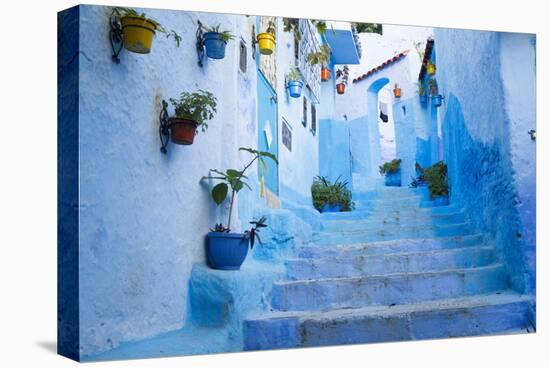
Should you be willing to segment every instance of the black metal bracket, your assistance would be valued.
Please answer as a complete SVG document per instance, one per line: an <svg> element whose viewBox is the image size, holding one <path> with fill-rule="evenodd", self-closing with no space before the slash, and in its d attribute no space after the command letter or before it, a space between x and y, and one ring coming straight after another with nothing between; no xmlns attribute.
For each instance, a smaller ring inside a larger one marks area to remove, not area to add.
<svg viewBox="0 0 550 367"><path fill-rule="evenodd" d="M198 59L198 65L203 68L203 62L205 58L204 42L203 31L203 26L199 19L198 21L197 19L198 27L197 25L196 38L196 47Z"/></svg>
<svg viewBox="0 0 550 367"><path fill-rule="evenodd" d="M251 30L251 41L252 39L251 46L252 51L251 53L254 60L256 59L256 46L257 42L256 35L256 29L255 25L252 25Z"/></svg>
<svg viewBox="0 0 550 367"><path fill-rule="evenodd" d="M161 142L161 146L160 150L163 154L167 154L167 146L169 141L170 135L170 125L168 113L167 109L168 103L164 100L162 100L162 109L159 116L159 137Z"/></svg>
<svg viewBox="0 0 550 367"><path fill-rule="evenodd" d="M532 129L528 132L529 136L530 134L531 140L535 141L537 136L536 130Z"/></svg>
<svg viewBox="0 0 550 367"><path fill-rule="evenodd" d="M120 62L119 55L122 50L123 46L123 39L122 26L120 18L121 18L119 10L115 7L112 12L109 19L110 27L109 37L112 50L112 61L119 65Z"/></svg>

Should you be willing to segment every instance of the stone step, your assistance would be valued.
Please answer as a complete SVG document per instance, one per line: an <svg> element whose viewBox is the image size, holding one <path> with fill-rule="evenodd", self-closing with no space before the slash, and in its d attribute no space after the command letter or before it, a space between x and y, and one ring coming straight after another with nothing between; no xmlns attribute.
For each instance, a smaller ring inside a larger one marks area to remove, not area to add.
<svg viewBox="0 0 550 367"><path fill-rule="evenodd" d="M505 292L426 302L411 305L381 306L374 306L356 309L333 310L326 312L275 312L246 320L243 325L245 350L258 350L316 346L410 340L502 334L512 331L533 330L530 318L530 308L535 299L509 291Z"/></svg>
<svg viewBox="0 0 550 367"><path fill-rule="evenodd" d="M323 220L321 223L321 229L326 230L357 230L369 228L386 227L393 225L435 225L456 224L465 222L465 215L461 212L445 214L418 214L414 216L403 217L395 214L391 214L363 219L348 220Z"/></svg>
<svg viewBox="0 0 550 367"><path fill-rule="evenodd" d="M410 253L401 253L385 255L331 257L318 259L307 258L287 260L286 265L288 278L294 280L345 277L359 277L373 275L381 275L397 273L413 273L477 267L491 265L495 260L494 249L490 246L477 246L454 249L439 250Z"/></svg>
<svg viewBox="0 0 550 367"><path fill-rule="evenodd" d="M400 253L405 253L427 251L432 251L440 249L450 249L481 245L483 240L482 234L475 234L464 236L440 237L409 239L404 239L366 243L353 245L321 246L312 245L299 247L297 250L297 256L301 258L313 258L346 257L377 255Z"/></svg>
<svg viewBox="0 0 550 367"><path fill-rule="evenodd" d="M354 190L352 193L353 197L362 200L382 199L393 198L401 198L422 197L423 193L419 190L412 189L404 187L385 187L380 189L371 191L360 191Z"/></svg>
<svg viewBox="0 0 550 367"><path fill-rule="evenodd" d="M507 285L504 268L500 263L484 267L404 274L403 273L386 275L342 278L328 278L308 280L274 282L271 294L271 305L273 309L283 311L326 310L336 308L355 308L372 305L408 304L431 300L469 296L480 293L488 293L504 289Z"/></svg>
<svg viewBox="0 0 550 367"><path fill-rule="evenodd" d="M356 210L346 212L326 213L322 213L321 217L325 220L348 220L363 219L382 216L399 216L404 218L413 216L424 215L434 215L451 214L461 212L464 208L452 205L447 206L433 207L426 207L422 208L418 207L410 207L405 209L387 208L379 208L375 210L367 208L356 208Z"/></svg>
<svg viewBox="0 0 550 367"><path fill-rule="evenodd" d="M353 231L344 230L332 231L315 232L312 238L313 243L320 245L343 244L354 244L367 242L391 240L397 239L414 238L446 237L453 236L462 236L472 234L471 226L467 223L461 223L457 224L433 225L423 227L411 226L397 226L385 228L372 229Z"/></svg>

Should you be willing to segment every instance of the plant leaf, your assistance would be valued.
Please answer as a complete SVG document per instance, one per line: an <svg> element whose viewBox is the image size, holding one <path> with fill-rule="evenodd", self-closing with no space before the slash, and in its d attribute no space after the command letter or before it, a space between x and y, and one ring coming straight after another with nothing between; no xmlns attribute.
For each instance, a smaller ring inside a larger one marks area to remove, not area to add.
<svg viewBox="0 0 550 367"><path fill-rule="evenodd" d="M212 197L216 204L219 205L226 199L228 191L228 185L225 183L218 183L212 190Z"/></svg>

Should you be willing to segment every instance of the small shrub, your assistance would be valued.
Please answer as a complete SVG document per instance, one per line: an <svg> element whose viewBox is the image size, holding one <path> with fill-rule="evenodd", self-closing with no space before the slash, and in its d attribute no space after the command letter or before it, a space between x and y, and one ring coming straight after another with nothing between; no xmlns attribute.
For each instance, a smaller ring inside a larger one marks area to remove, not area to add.
<svg viewBox="0 0 550 367"><path fill-rule="evenodd" d="M428 188L430 193L430 197L433 198L440 196L446 196L449 194L449 190L447 170L447 165L441 161L429 167L424 169L422 173L422 176L428 184Z"/></svg>
<svg viewBox="0 0 550 367"><path fill-rule="evenodd" d="M382 166L379 166L379 171L381 175L385 175L385 174L398 172L400 169L401 159L393 159L392 161L384 163Z"/></svg>
<svg viewBox="0 0 550 367"><path fill-rule="evenodd" d="M348 181L340 181L340 177L337 178L333 184L325 177L321 176L317 176L312 183L311 189L314 206L319 212L325 204L334 205L339 204L342 211L353 211L355 206L352 200L352 193L347 187Z"/></svg>

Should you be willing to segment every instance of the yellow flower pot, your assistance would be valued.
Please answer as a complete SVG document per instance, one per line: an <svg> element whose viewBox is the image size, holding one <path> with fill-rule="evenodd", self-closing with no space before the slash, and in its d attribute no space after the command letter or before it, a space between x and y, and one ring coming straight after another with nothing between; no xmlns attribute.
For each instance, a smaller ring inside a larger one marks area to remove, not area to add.
<svg viewBox="0 0 550 367"><path fill-rule="evenodd" d="M435 64L432 63L428 63L427 66L427 71L428 75L432 76L433 75L436 73L436 68Z"/></svg>
<svg viewBox="0 0 550 367"><path fill-rule="evenodd" d="M143 17L129 16L125 16L121 18L123 37L123 43L125 48L129 51L142 54L146 54L150 52L153 38L156 28L155 24Z"/></svg>
<svg viewBox="0 0 550 367"><path fill-rule="evenodd" d="M275 46L275 38L274 34L270 33L261 33L257 35L257 37L258 45L260 53L264 55L270 55L273 53Z"/></svg>

